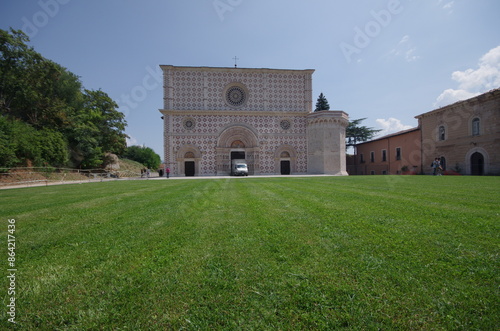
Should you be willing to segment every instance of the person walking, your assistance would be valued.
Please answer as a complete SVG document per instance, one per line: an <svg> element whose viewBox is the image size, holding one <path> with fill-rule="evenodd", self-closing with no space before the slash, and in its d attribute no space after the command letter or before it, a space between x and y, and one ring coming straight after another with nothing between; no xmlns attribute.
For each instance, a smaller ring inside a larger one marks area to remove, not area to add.
<svg viewBox="0 0 500 331"><path fill-rule="evenodd" d="M169 178L170 172L170 170L168 166L166 169L166 174L167 178Z"/></svg>
<svg viewBox="0 0 500 331"><path fill-rule="evenodd" d="M434 176L439 175L441 175L441 166L439 158L436 157L432 163L431 165L433 169L433 174Z"/></svg>

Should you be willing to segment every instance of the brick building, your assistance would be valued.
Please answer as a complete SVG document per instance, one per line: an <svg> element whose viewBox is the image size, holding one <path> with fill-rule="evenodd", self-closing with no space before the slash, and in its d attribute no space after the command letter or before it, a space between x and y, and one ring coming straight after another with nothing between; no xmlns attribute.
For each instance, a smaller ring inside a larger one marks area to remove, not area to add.
<svg viewBox="0 0 500 331"><path fill-rule="evenodd" d="M424 173L431 173L430 164L435 157L440 157L443 168L467 175L500 175L500 89L495 89L487 93L434 110L417 116L422 135L422 160Z"/></svg>
<svg viewBox="0 0 500 331"><path fill-rule="evenodd" d="M389 135L356 145L357 155L348 159L348 174L366 175L373 174L400 174L406 172L432 174L431 162L437 157L441 159L441 164L445 171L456 172L466 175L500 175L500 89L495 89L484 94L437 109L417 116L418 122L418 127Z"/></svg>
<svg viewBox="0 0 500 331"><path fill-rule="evenodd" d="M356 145L356 156L352 158L347 169L350 175L373 175L400 174L404 172L418 173L421 171L420 132L420 128L415 128L402 131L375 139L368 142L361 143Z"/></svg>

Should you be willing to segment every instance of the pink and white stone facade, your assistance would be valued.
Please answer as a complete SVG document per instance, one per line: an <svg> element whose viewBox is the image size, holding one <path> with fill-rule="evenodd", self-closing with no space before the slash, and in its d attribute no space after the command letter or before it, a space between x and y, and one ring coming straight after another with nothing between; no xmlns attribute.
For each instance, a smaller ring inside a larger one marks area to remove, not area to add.
<svg viewBox="0 0 500 331"><path fill-rule="evenodd" d="M173 176L204 176L229 174L231 158L245 158L248 164L250 174L301 174L309 173L308 149L312 149L308 138L308 127L312 110L312 70L249 69L243 68L181 67L161 65L164 75L164 108L160 110L164 119L164 159ZM347 123L347 114L340 112L323 112L323 117L338 118L332 121L335 139L344 137ZM341 170L332 165L313 167L315 173L345 174L345 161ZM334 155L345 160L345 141L336 141L331 145L342 150ZM322 152L313 146L316 156ZM318 146L329 145L329 142L321 142ZM342 161L338 161L338 166L342 167Z"/></svg>

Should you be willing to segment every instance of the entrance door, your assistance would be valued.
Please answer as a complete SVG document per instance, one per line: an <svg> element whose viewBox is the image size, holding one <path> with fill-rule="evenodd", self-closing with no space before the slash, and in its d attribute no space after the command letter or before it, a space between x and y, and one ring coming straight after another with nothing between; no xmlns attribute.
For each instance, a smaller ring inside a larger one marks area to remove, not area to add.
<svg viewBox="0 0 500 331"><path fill-rule="evenodd" d="M472 154L470 162L471 162L471 175L475 175L480 176L484 174L484 157L481 153L477 152L476 152Z"/></svg>
<svg viewBox="0 0 500 331"><path fill-rule="evenodd" d="M281 163L281 175L290 175L291 171L290 162L289 160L282 160Z"/></svg>
<svg viewBox="0 0 500 331"><path fill-rule="evenodd" d="M231 160L236 159L243 159L244 161L245 157L245 152L243 151L232 151L231 154Z"/></svg>
<svg viewBox="0 0 500 331"><path fill-rule="evenodd" d="M185 164L185 176L194 176L195 174L195 162L193 161L186 161Z"/></svg>

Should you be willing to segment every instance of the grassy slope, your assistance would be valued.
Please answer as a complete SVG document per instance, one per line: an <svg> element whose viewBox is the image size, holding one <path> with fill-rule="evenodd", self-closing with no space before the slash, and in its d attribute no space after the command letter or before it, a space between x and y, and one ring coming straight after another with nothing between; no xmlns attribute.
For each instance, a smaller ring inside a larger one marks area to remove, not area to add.
<svg viewBox="0 0 500 331"><path fill-rule="evenodd" d="M145 181L99 183L2 191L0 197L1 212L5 231L8 217L17 219L18 321L26 328L109 328L236 329L327 329L345 327L356 329L499 329L499 226L500 177L412 177L372 176L335 178L293 178ZM3 321L6 312L0 311Z"/></svg>

